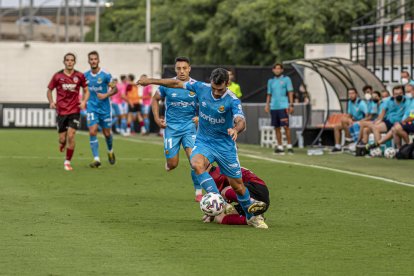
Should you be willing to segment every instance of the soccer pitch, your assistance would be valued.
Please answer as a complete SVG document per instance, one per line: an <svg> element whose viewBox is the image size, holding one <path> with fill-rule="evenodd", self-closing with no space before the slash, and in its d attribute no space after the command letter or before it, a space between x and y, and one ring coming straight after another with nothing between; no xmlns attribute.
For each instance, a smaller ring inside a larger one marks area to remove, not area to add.
<svg viewBox="0 0 414 276"><path fill-rule="evenodd" d="M197 274L250 275L414 275L414 186L399 185L412 182L413 163L393 160L357 158L347 155L306 156L303 150L292 156L274 157L269 150L249 145L240 145L241 163L265 180L270 190L271 205L266 215L268 230L255 229L247 226L231 226L202 223L200 207L195 202L188 164L182 153L180 166L169 174L164 171L164 158L161 138L115 138L114 142L117 164L111 167L106 160L104 140L100 137L100 149L103 166L99 169L89 169L88 164L92 161L87 133L77 134L77 145L73 161L74 172L63 171L63 154L58 152L57 133L52 130L0 130L0 275L193 275ZM396 183L307 166L316 165L382 177L400 182ZM283 160L291 163L276 163L271 160Z"/></svg>

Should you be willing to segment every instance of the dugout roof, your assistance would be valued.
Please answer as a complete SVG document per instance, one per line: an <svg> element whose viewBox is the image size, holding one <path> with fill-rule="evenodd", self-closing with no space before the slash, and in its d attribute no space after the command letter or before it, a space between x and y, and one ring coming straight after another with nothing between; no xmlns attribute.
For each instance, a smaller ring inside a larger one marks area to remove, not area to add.
<svg viewBox="0 0 414 276"><path fill-rule="evenodd" d="M284 64L288 64L292 65L304 81L304 68L309 69L315 72L332 87L336 94L341 105L342 110L346 112L346 107L348 99L347 92L347 88L355 87L358 91L360 98L364 98L362 90L363 86L370 84L374 90L383 91L385 88L382 83L373 73L363 66L348 59L335 57L330 58L314 59L303 59L284 62ZM326 85L325 87L326 93L328 93ZM306 80L308 83L310 80Z"/></svg>

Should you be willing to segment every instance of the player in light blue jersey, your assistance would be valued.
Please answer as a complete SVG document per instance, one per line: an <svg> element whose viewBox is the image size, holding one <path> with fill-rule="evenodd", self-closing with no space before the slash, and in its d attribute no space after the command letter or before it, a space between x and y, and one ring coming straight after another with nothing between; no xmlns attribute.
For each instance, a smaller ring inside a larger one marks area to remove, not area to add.
<svg viewBox="0 0 414 276"><path fill-rule="evenodd" d="M98 125L100 126L105 137L108 154L108 160L111 165L115 164L115 155L113 149L113 140L111 131L112 121L111 106L109 97L117 93L117 88L113 82L111 74L105 71L99 67L99 55L97 51L93 51L88 54L88 59L91 69L85 73L85 76L88 81L88 86L90 93L90 97L87 104L87 124L89 129L90 139L90 145L94 159L94 160L89 166L93 168L98 168L102 165L99 156L99 146L97 137L98 129Z"/></svg>
<svg viewBox="0 0 414 276"><path fill-rule="evenodd" d="M240 165L235 142L239 133L245 129L246 124L240 100L227 88L229 81L228 71L222 68L216 68L211 75L209 84L201 82L185 82L175 79L153 79L141 78L137 84L144 85L153 84L166 86L173 88L183 88L195 92L197 96L199 104L199 122L196 140L191 157L191 164L196 173L200 185L208 192L219 193L214 181L208 173L206 169L210 163L217 162L222 173L227 176L229 183L237 195L238 201L246 214L247 223L257 228L268 228L268 227L261 216L254 216L253 214L260 210L264 210L266 206L265 202L255 201L250 198L249 192L243 184ZM183 93L187 93L184 89Z"/></svg>
<svg viewBox="0 0 414 276"><path fill-rule="evenodd" d="M164 152L166 159L166 163L165 167L167 171L173 170L178 166L179 160L179 152L181 144L184 149L189 160L195 143L196 132L197 106L196 96L194 92L180 88L171 88L160 86L154 95L151 103L154 120L160 128L164 128ZM189 76L191 71L190 60L185 57L176 57L175 64L176 79L183 81L193 81ZM201 201L202 195L202 189L197 180L194 170L190 170L195 190L195 199L197 202ZM160 119L159 108L159 101L165 100L165 119Z"/></svg>

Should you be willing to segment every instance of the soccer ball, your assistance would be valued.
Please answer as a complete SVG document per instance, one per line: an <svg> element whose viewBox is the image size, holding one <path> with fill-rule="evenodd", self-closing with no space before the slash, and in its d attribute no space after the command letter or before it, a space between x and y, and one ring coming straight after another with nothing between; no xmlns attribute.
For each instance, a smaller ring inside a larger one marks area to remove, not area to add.
<svg viewBox="0 0 414 276"><path fill-rule="evenodd" d="M370 156L373 157L381 157L382 155L382 151L380 147L377 147L373 149L370 152Z"/></svg>
<svg viewBox="0 0 414 276"><path fill-rule="evenodd" d="M390 159L394 158L396 154L396 152L394 148L390 147L388 148L386 148L384 152L384 154L385 158Z"/></svg>
<svg viewBox="0 0 414 276"><path fill-rule="evenodd" d="M225 200L223 198L220 194L210 192L210 193L205 194L202 198L200 202L200 209L207 215L212 216L216 216L220 214L224 211L225 204Z"/></svg>

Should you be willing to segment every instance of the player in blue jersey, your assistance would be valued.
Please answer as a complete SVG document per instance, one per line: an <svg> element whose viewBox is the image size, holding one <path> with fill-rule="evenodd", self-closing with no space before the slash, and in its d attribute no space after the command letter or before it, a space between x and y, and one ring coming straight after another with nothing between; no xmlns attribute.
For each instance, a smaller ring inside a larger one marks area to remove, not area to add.
<svg viewBox="0 0 414 276"><path fill-rule="evenodd" d="M97 137L98 129L98 124L102 129L103 134L105 137L108 154L108 160L111 165L115 164L115 155L113 149L113 140L111 130L112 119L111 108L109 97L117 93L117 89L112 79L111 74L100 68L99 63L100 61L98 52L93 51L88 54L88 59L91 69L85 73L85 76L88 81L88 86L90 93L90 97L87 104L87 124L89 129L90 139L90 145L94 159L94 160L89 166L93 168L98 168L102 165L99 156L99 146Z"/></svg>
<svg viewBox="0 0 414 276"><path fill-rule="evenodd" d="M197 114L197 105L196 96L194 92L180 88L171 88L160 86L154 95L151 103L154 120L160 128L164 128L164 152L166 159L166 163L165 167L167 171L173 170L178 166L179 160L179 152L181 144L184 149L189 160L190 158L196 135L196 126L195 122ZM193 81L189 75L191 70L190 61L187 57L176 57L175 64L176 79L183 81ZM197 180L194 170L191 170L191 176L193 180L195 191L195 199L197 202L201 201L202 195L202 189ZM159 101L165 101L165 119L160 119L159 108Z"/></svg>
<svg viewBox="0 0 414 276"><path fill-rule="evenodd" d="M236 192L238 201L246 214L247 223L257 228L268 228L262 217L252 215L255 213L266 208L266 204L263 202L252 200L249 192L243 184L240 165L235 142L239 133L245 129L246 124L240 100L227 88L229 81L228 71L222 68L216 68L211 75L209 84L201 82L186 82L176 79L153 79L141 78L137 84L144 85L153 84L166 86L173 88L183 88L195 92L197 96L199 104L199 122L195 145L192 152L191 159L191 164L196 173L200 185L208 192L219 193L216 184L206 170L209 164L215 162L219 165L221 172L226 175L232 188ZM184 89L182 93L187 93Z"/></svg>

